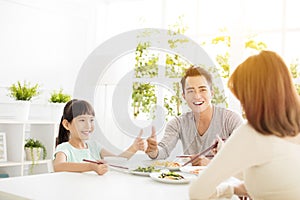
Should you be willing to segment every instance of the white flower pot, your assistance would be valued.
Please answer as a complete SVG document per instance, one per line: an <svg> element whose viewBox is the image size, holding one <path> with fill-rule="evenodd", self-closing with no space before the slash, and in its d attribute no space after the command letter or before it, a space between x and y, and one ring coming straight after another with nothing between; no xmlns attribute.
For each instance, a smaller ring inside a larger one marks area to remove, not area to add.
<svg viewBox="0 0 300 200"><path fill-rule="evenodd" d="M10 119L23 121L28 120L28 119L30 108L31 101L15 101L14 102L6 103L1 103L0 108L0 118L3 119Z"/></svg>
<svg viewBox="0 0 300 200"><path fill-rule="evenodd" d="M42 160L43 154L43 149L41 148L35 148L25 147L26 159L28 161L33 161Z"/></svg>
<svg viewBox="0 0 300 200"><path fill-rule="evenodd" d="M52 103L50 104L51 110L51 121L53 121L59 123L60 123L61 118L63 114L63 110L65 105L65 103Z"/></svg>

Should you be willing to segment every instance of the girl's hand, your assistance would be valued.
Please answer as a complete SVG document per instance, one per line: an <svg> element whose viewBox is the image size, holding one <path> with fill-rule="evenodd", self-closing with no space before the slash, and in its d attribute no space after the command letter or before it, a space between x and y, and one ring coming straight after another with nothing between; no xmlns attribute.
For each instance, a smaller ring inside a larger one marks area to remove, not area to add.
<svg viewBox="0 0 300 200"><path fill-rule="evenodd" d="M91 163L93 166L93 171L95 171L98 175L102 175L106 173L108 170L108 165L106 164L97 164Z"/></svg>
<svg viewBox="0 0 300 200"><path fill-rule="evenodd" d="M133 144L133 147L135 151L142 150L140 151L144 151L145 147L144 146L144 141L141 137L143 133L143 130L141 130L138 136L135 140Z"/></svg>

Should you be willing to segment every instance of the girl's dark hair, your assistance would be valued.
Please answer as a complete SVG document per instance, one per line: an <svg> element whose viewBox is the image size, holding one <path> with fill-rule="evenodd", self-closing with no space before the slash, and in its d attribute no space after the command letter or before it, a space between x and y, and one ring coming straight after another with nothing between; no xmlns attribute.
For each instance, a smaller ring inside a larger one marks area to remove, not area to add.
<svg viewBox="0 0 300 200"><path fill-rule="evenodd" d="M69 141L69 136L70 134L68 130L64 128L63 124L62 123L64 119L71 123L73 119L80 115L86 115L84 114L95 116L95 113L93 108L91 105L91 104L84 100L73 99L66 103L66 104L63 111L63 115L60 122L58 138L57 143L57 145L62 143L65 142Z"/></svg>

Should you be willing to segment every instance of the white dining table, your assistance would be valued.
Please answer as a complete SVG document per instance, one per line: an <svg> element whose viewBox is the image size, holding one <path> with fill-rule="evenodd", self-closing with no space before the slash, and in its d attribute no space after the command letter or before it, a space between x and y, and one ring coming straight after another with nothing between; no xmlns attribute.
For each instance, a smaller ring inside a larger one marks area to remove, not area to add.
<svg viewBox="0 0 300 200"><path fill-rule="evenodd" d="M188 199L188 184L169 184L157 182L148 177L129 174L111 170L104 175L100 176L95 173L82 173L60 172L9 178L0 180L0 199L15 199L56 200L83 200L87 199L91 200L96 199L111 200L124 199L129 200L178 199L183 200Z"/></svg>
<svg viewBox="0 0 300 200"><path fill-rule="evenodd" d="M55 172L43 174L0 179L0 199L11 200L22 200L26 199L43 200L115 200L181 200L185 200L189 199L188 193L189 183L179 184L174 184L159 182L147 176L143 176L135 175L126 170L110 167L108 172L103 175L98 175L93 172L78 173L66 172Z"/></svg>

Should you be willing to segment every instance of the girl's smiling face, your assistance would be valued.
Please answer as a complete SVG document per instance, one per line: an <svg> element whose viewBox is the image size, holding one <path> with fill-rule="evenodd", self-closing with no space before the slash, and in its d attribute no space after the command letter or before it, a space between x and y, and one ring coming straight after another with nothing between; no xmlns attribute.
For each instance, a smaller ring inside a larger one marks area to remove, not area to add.
<svg viewBox="0 0 300 200"><path fill-rule="evenodd" d="M69 129L70 135L70 137L74 139L77 138L81 140L88 140L93 132L95 127L94 120L94 116L90 115L80 115L76 117L69 123L66 119L65 124L65 126L68 131Z"/></svg>

